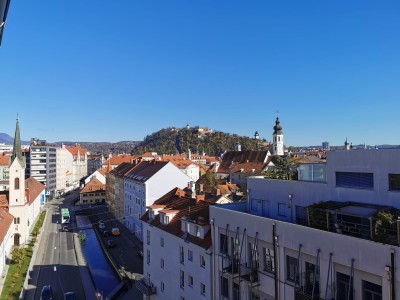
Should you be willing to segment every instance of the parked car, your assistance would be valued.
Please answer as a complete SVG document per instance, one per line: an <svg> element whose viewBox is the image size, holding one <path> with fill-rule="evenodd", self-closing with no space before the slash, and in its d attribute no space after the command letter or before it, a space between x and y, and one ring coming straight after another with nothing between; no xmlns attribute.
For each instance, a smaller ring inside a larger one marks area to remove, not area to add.
<svg viewBox="0 0 400 300"><path fill-rule="evenodd" d="M116 244L114 240L111 239L107 241L107 246L110 248L112 248L116 246Z"/></svg>
<svg viewBox="0 0 400 300"><path fill-rule="evenodd" d="M120 234L120 232L119 228L115 227L113 229L112 227L111 233L115 236L121 235Z"/></svg>
<svg viewBox="0 0 400 300"><path fill-rule="evenodd" d="M108 230L104 230L103 232L103 236L105 237L109 237L110 236L110 232Z"/></svg>
<svg viewBox="0 0 400 300"><path fill-rule="evenodd" d="M47 286L43 286L41 293L40 300L53 300L53 294L51 285L45 285Z"/></svg>
<svg viewBox="0 0 400 300"><path fill-rule="evenodd" d="M105 230L106 227L104 223L99 223L99 225L98 225L101 230Z"/></svg>
<svg viewBox="0 0 400 300"><path fill-rule="evenodd" d="M77 299L76 296L75 292L68 292L64 294L64 300L75 300Z"/></svg>

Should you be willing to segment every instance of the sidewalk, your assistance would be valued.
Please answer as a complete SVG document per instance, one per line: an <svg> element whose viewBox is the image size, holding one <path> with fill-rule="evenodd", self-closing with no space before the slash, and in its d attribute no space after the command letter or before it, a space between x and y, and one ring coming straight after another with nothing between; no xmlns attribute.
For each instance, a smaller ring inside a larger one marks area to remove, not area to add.
<svg viewBox="0 0 400 300"><path fill-rule="evenodd" d="M114 267L119 274L124 278L125 288L122 293L118 293L116 299L143 299L143 296L141 292L135 288L134 281L143 278L143 261L141 257L137 255L139 251L143 251L142 242L133 235L120 221L115 219L113 215L107 211L107 207L100 206L98 207L92 207L90 218L93 224L93 227L97 233L103 247L114 263ZM99 220L104 221L107 230L110 231L114 227L118 227L121 233L120 236L116 236L104 237L97 224ZM116 242L116 247L112 248L105 247L106 241L112 239Z"/></svg>

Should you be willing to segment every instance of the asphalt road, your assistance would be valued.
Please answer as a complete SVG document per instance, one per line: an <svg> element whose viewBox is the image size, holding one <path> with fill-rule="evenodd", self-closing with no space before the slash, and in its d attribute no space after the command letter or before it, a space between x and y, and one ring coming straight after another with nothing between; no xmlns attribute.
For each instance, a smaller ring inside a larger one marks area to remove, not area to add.
<svg viewBox="0 0 400 300"><path fill-rule="evenodd" d="M53 290L53 299L63 299L64 293L72 291L76 293L78 299L85 299L85 295L83 287L80 273L75 254L73 238L73 233L61 231L60 217L59 210L59 206L66 207L75 199L76 193L72 193L64 199L54 199L45 205L49 208L45 224L43 226L43 234L40 241L36 258L34 264L34 269L30 276L29 286L24 298L28 300L35 299L40 299L41 290L44 285L51 285ZM70 227L74 227L73 222Z"/></svg>

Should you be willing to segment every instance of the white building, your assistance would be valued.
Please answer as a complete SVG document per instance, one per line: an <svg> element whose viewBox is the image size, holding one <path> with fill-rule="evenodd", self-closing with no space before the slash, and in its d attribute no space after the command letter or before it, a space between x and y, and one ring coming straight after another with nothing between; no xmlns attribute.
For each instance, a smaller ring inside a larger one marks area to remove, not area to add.
<svg viewBox="0 0 400 300"><path fill-rule="evenodd" d="M85 148L80 147L80 145L75 145L77 146L66 146L66 149L71 153L73 158L72 169L72 184L74 188L78 188L80 184L80 180L88 175L87 152Z"/></svg>
<svg viewBox="0 0 400 300"><path fill-rule="evenodd" d="M73 156L71 152L65 148L65 145L62 145L62 147L56 149L56 157L57 161L56 166L57 171L56 174L56 195L59 196L72 189L72 185L73 179L72 181L73 167Z"/></svg>
<svg viewBox="0 0 400 300"><path fill-rule="evenodd" d="M31 176L46 186L46 192L50 199L54 198L56 195L56 191L57 180L56 176L57 172L56 162L57 164L56 153L56 147L47 144L45 140L40 140L32 137L31 141L30 154L27 158L27 177Z"/></svg>
<svg viewBox="0 0 400 300"><path fill-rule="evenodd" d="M153 202L175 187L184 188L192 179L186 175L170 162L152 161L143 161L139 163L124 176L124 189L125 193L124 202L124 218L125 226L131 230L141 240L143 240L143 226L140 219L146 211L146 207L153 204Z"/></svg>
<svg viewBox="0 0 400 300"><path fill-rule="evenodd" d="M213 279L215 285L213 299L372 299L391 299L400 294L400 254L397 237L396 222L400 206L400 159L400 149L386 149L382 150L328 151L326 168L320 164L303 168L298 181L269 180L262 177L248 178L249 201L210 208L210 217L212 226L214 266ZM394 226L383 225L378 212L384 212L387 218L390 212ZM300 181L311 178L315 181ZM310 176L309 172L315 172L314 176Z"/></svg>
<svg viewBox="0 0 400 300"><path fill-rule="evenodd" d="M142 292L146 299L211 299L212 293L212 277L211 234L209 218L209 206L221 197L201 194L193 198L189 190L186 192L178 188L175 188L147 207L149 211L142 217L143 223L143 228L145 235L143 243L144 263L144 279L135 283L136 287Z"/></svg>
<svg viewBox="0 0 400 300"><path fill-rule="evenodd" d="M0 274L4 275L6 274L3 274L4 271L7 258L9 258L13 243L12 236L13 227L12 229L13 218L14 219L12 215L7 212L7 210L2 207L0 207L0 261Z"/></svg>

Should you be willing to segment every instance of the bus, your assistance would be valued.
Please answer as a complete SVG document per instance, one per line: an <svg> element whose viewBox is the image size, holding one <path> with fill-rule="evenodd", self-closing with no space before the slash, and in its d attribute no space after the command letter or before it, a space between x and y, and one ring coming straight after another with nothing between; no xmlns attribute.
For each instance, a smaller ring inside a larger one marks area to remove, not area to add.
<svg viewBox="0 0 400 300"><path fill-rule="evenodd" d="M62 208L61 211L61 223L64 224L69 224L70 222L70 214L68 208Z"/></svg>

